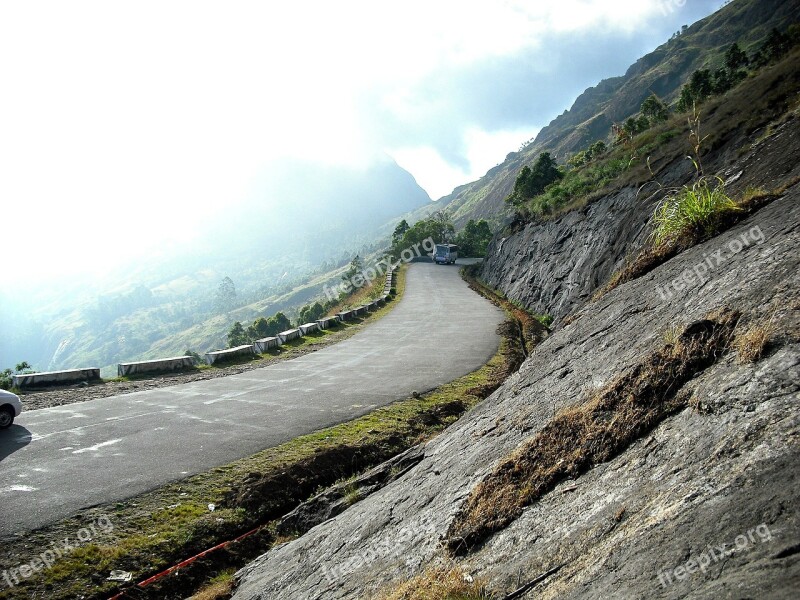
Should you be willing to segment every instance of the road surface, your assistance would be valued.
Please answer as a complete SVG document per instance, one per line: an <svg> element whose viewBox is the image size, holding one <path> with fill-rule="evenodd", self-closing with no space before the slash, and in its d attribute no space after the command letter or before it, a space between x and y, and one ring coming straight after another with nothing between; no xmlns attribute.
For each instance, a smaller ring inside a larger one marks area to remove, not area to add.
<svg viewBox="0 0 800 600"><path fill-rule="evenodd" d="M479 368L494 354L500 342L495 330L504 317L501 311L469 289L456 268L416 262L409 267L405 295L389 314L345 341L301 357L232 376L183 384L22 413L13 426L0 434L0 538L44 526L89 506L118 501L257 452L312 431L355 418L378 407L409 396L412 391L424 392Z"/></svg>

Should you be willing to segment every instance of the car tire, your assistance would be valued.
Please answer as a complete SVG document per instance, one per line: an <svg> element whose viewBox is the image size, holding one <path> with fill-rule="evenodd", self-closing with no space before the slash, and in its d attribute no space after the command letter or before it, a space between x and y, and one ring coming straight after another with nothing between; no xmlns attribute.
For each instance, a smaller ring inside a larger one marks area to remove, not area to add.
<svg viewBox="0 0 800 600"><path fill-rule="evenodd" d="M15 416L14 409L9 406L5 406L0 409L0 429L5 429L9 427L13 424Z"/></svg>

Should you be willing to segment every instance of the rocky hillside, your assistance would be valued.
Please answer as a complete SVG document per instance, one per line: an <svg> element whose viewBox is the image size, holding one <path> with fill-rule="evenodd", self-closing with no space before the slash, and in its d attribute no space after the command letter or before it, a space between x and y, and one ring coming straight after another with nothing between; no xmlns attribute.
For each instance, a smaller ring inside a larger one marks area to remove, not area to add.
<svg viewBox="0 0 800 600"><path fill-rule="evenodd" d="M527 224L516 234L498 236L493 242L482 270L483 280L533 312L552 315L557 322L584 304L598 288L648 243L650 217L667 192L692 180L696 171L686 156L690 151L690 126L682 116L673 119L680 132L669 144L651 157L650 170L641 165L598 200L551 221ZM701 156L706 174L721 176L727 183L727 191L734 196L750 188L768 190L780 187L797 175L796 156L800 148L797 132L797 95L800 88L800 71L795 67L800 54L796 53L781 64L767 69L726 96L715 100L703 107L701 128L706 137Z"/></svg>
<svg viewBox="0 0 800 600"><path fill-rule="evenodd" d="M539 152L548 151L563 163L570 155L597 140L609 138L611 126L638 112L642 101L653 92L668 102L675 100L682 85L697 68L718 67L728 46L736 41L744 48L749 48L765 37L772 27L784 27L795 20L800 12L800 3L795 0L734 0L710 16L692 25L678 36L665 43L633 64L624 75L604 80L579 96L571 107L541 130L532 143L519 152L511 152L503 162L476 181L459 187L439 201L447 207L458 224L470 218L487 218L502 222L511 216L503 201L512 190L518 171L526 164L531 164Z"/></svg>
<svg viewBox="0 0 800 600"><path fill-rule="evenodd" d="M421 449L422 459L385 487L364 491L365 498L299 537L268 552L239 573L235 599L418 598L427 589L435 599L456 591L464 598L574 598L795 597L800 583L800 489L797 466L800 455L800 278L800 116L795 56L761 75L774 83L760 89L765 105L742 90L736 104L724 99L706 111L712 137L703 158L707 174L720 173L730 194L760 197L729 228L664 260L593 301L594 292L648 243L649 221L659 194L646 198L624 182L584 208L543 224L529 225L496 241L483 268L484 280L525 307L557 317L555 328L499 390ZM661 162L654 173L663 186L683 185L695 175L680 153Z"/></svg>

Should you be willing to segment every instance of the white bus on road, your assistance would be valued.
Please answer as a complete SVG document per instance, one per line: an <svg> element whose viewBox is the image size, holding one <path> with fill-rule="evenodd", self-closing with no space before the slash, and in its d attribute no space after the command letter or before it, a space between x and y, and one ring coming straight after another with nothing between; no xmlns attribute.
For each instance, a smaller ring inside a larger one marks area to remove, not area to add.
<svg viewBox="0 0 800 600"><path fill-rule="evenodd" d="M451 244L436 244L433 259L436 264L454 264L458 257L458 246Z"/></svg>

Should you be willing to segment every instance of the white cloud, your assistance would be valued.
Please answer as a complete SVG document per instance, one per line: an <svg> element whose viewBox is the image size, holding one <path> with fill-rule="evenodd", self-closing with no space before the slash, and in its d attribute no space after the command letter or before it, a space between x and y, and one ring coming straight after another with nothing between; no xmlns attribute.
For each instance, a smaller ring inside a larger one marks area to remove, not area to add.
<svg viewBox="0 0 800 600"><path fill-rule="evenodd" d="M486 170L542 125L542 115L531 115L530 121L495 125L480 116L485 106L468 102L472 89L448 88L451 72L469 73L476 66L533 55L544 41L562 33L566 43L585 32L601 29L630 35L653 18L664 19L660 1L562 0L556 3L410 0L401 4L358 0L351 2L268 3L264 2L4 2L0 8L0 75L5 87L0 103L0 196L20 217L7 236L29 263L45 269L61 270L65 261L91 256L98 260L115 261L113 252L97 256L97 249L111 244L156 247L166 238L189 236L195 224L245 196L264 162L285 155L344 162L362 161L374 152L391 151L436 196ZM425 131L440 126L452 132L450 141L425 140ZM51 248L26 241L36 234L61 248L56 259ZM502 81L473 82L468 84L502 90ZM441 84L442 96L430 93L431 82ZM453 166L454 155L460 155L466 164ZM384 130L374 120L391 121ZM528 68L547 68L544 60Z"/></svg>
<svg viewBox="0 0 800 600"><path fill-rule="evenodd" d="M468 168L462 169L454 166L448 162L433 148L427 146L410 148L396 148L389 151L399 165L415 175L416 180L435 200L450 193L454 187L453 182L466 183L476 180L490 168L502 162L508 153L515 151L524 143L536 135L537 130L520 130L489 132L476 128L465 130L464 139L467 150Z"/></svg>

